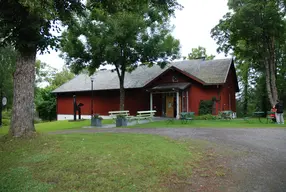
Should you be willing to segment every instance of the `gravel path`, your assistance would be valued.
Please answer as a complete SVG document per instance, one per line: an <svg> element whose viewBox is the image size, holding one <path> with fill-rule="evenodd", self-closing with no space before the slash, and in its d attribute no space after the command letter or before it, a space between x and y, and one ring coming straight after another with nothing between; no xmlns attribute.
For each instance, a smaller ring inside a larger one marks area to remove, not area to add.
<svg viewBox="0 0 286 192"><path fill-rule="evenodd" d="M247 192L286 192L286 129L253 129L221 128L223 129L215 128L205 128L201 129L191 128L190 129L184 128L168 128L164 129L160 128L156 129L121 129L116 128L112 129L86 129L54 132L50 134L84 133L82 132L105 132L128 133L135 133L156 134L170 137L175 139L186 138L205 140L229 147L234 150L246 152L246 154L233 159L231 163L231 167L233 174L233 178L237 184L236 191Z"/></svg>

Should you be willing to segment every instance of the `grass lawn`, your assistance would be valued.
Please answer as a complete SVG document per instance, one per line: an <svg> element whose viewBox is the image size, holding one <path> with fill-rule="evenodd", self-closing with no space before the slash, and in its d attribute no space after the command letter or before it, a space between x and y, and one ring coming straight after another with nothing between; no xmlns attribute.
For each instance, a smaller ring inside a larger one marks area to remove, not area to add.
<svg viewBox="0 0 286 192"><path fill-rule="evenodd" d="M90 124L90 120L86 120L82 121L75 121L77 122L71 121L73 122L65 121L57 121L47 122L35 124L36 131L41 132L48 132L60 130L72 129L76 129L80 128L84 126L89 126ZM8 127L6 126L0 128L0 135L3 135L8 133ZM109 120L103 120L102 123L105 124L112 124L112 120L108 119Z"/></svg>
<svg viewBox="0 0 286 192"><path fill-rule="evenodd" d="M166 191L166 187L173 183L179 183L190 177L192 172L192 168L201 157L199 152L193 152L189 142L185 141L176 141L159 136L134 134L124 134L99 133L95 134L77 134L45 136L43 135L31 140L11 139L0 139L0 191L15 192L21 191L25 192L62 191L80 191L82 192L93 191Z"/></svg>
<svg viewBox="0 0 286 192"><path fill-rule="evenodd" d="M188 124L183 124L178 120L174 120L174 122L173 123L169 123L166 121L158 121L145 124L139 124L132 126L129 127L132 128L193 128L191 127L198 128L276 128L274 127L281 128L286 128L286 126L284 125L279 125L271 123L267 124L265 119L261 119L262 123L257 119L251 119L248 121L246 121L242 119L235 119L233 120L193 120L187 123Z"/></svg>

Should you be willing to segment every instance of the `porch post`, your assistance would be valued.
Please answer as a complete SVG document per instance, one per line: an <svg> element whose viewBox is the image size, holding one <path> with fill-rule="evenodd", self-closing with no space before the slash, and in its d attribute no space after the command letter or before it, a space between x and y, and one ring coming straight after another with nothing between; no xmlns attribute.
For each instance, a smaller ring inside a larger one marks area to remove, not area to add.
<svg viewBox="0 0 286 192"><path fill-rule="evenodd" d="M150 110L153 110L153 95L150 91Z"/></svg>
<svg viewBox="0 0 286 192"><path fill-rule="evenodd" d="M179 98L179 92L178 90L176 97L176 103L177 107L176 105L177 109L177 114L176 118L179 119L180 118L179 113L180 115L179 110L180 101Z"/></svg>

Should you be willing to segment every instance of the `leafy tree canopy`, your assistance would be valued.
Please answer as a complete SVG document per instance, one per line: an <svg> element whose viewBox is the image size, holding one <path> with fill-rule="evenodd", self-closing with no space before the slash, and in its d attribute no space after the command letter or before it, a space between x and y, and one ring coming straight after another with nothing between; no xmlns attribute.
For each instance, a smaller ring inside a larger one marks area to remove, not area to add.
<svg viewBox="0 0 286 192"><path fill-rule="evenodd" d="M84 7L80 0L1 0L0 15L0 24L1 28L0 35L0 45L13 45L20 53L24 53L32 49L36 48L43 52L46 48L50 47L54 47L58 41L58 37L57 37L52 34L50 29L58 31L60 30L58 20L63 24L70 24L71 19L73 12L81 12Z"/></svg>
<svg viewBox="0 0 286 192"><path fill-rule="evenodd" d="M70 26L67 31L63 33L62 46L63 56L70 65L74 72L78 72L87 67L91 74L101 65L110 64L114 66L119 78L121 95L120 104L120 108L124 109L124 81L125 73L133 70L140 64L146 64L150 65L157 64L163 66L170 61L178 57L180 48L178 40L174 39L171 34L171 29L168 22L171 15L173 15L175 10L181 6L175 0L155 1L144 1L115 0L106 2L90 1L87 4L88 10L83 17L75 18L77 24Z"/></svg>
<svg viewBox="0 0 286 192"><path fill-rule="evenodd" d="M192 52L188 54L187 59L191 60L196 59L204 58L206 60L212 60L216 57L213 55L207 55L206 50L206 48L200 46L197 48L192 48Z"/></svg>
<svg viewBox="0 0 286 192"><path fill-rule="evenodd" d="M255 69L261 71L265 76L266 86L269 100L272 105L276 102L278 96L276 84L277 61L276 52L281 45L285 45L286 36L285 35L286 24L285 19L285 1L279 0L270 0L266 1L256 0L229 0L228 5L231 10L220 20L219 24L212 29L212 37L216 40L218 45L219 45L218 52L223 52L227 54L231 52L240 59L246 60L252 64Z"/></svg>

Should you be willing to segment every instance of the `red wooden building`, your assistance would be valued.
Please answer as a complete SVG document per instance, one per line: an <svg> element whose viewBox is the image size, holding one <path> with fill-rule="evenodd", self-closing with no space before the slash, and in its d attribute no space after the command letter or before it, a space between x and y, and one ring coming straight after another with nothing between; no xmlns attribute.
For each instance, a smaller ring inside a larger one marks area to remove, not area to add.
<svg viewBox="0 0 286 192"><path fill-rule="evenodd" d="M125 79L125 110L129 110L131 115L135 115L137 111L153 109L157 111L156 116L171 117L179 117L179 112L188 112L192 111L198 115L200 100L211 100L215 97L217 101L214 112L216 115L219 111L226 110L236 111L236 104L235 93L239 91L236 73L233 60L231 59L221 59L208 61L202 60L188 60L172 63L168 65L163 69L158 66L154 66L150 68L146 66L140 66L131 73L127 73ZM90 118L92 109L92 87L91 78L86 74L81 74L53 91L57 94L57 116L58 120L69 119L73 119L73 95L76 95L76 101L85 105L81 109L83 118ZM93 76L93 112L104 116L108 116L108 111L114 111L119 110L119 81L116 73L109 70L102 70L97 72Z"/></svg>

